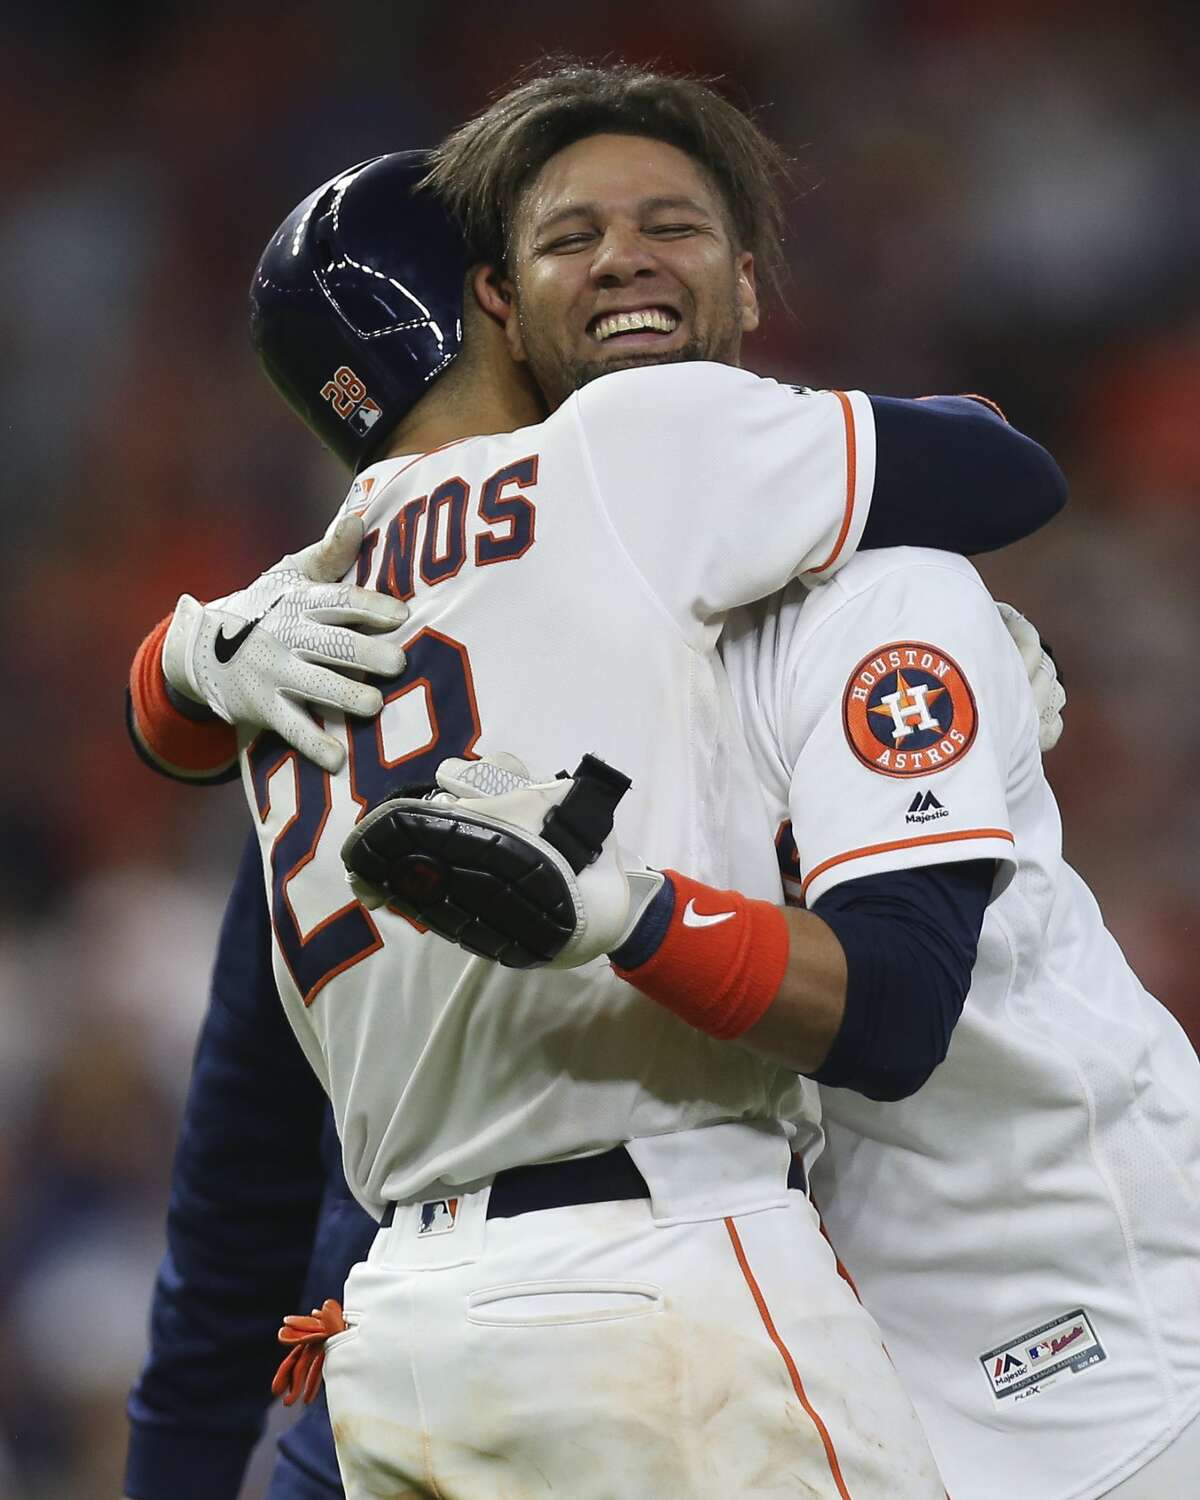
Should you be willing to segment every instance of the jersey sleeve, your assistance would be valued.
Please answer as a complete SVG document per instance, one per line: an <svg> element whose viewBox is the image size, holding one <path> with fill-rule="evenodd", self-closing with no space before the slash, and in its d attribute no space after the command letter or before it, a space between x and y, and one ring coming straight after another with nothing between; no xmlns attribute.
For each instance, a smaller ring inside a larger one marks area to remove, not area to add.
<svg viewBox="0 0 1200 1500"><path fill-rule="evenodd" d="M969 555L1005 546L1034 532L1060 512L1067 500L1066 479L1051 453L1009 424L994 404L979 396L937 396L910 400L872 395L869 399L874 421L876 453L876 480L860 549L921 545Z"/></svg>
<svg viewBox="0 0 1200 1500"><path fill-rule="evenodd" d="M783 644L780 713L790 772L789 804L800 877L788 889L810 906L843 880L954 861L991 860L998 866L994 895L1006 885L1015 866L1015 842L1008 810L1008 788L1015 747L1036 734L1031 696L1018 658L989 595L968 563L912 550L908 562L893 566L827 613L813 634Z"/></svg>
<svg viewBox="0 0 1200 1500"><path fill-rule="evenodd" d="M829 578L852 556L862 535L874 482L874 429L870 403L862 393L806 392L720 364L698 363L626 370L597 380L572 397L598 499L633 565L676 621L694 634L735 606L769 595L794 577Z"/></svg>

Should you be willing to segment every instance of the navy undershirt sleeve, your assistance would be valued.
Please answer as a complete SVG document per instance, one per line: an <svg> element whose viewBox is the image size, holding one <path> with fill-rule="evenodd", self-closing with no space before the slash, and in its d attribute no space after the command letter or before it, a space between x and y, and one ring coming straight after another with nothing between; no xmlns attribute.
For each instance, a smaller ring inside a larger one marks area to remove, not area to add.
<svg viewBox="0 0 1200 1500"><path fill-rule="evenodd" d="M980 933L994 878L994 862L978 860L892 872L841 883L821 897L811 909L836 933L847 958L847 988L844 1018L828 1055L812 1078L824 1085L848 1088L876 1100L898 1100L918 1091L945 1056L969 987Z"/></svg>
<svg viewBox="0 0 1200 1500"><path fill-rule="evenodd" d="M234 1500L270 1401L269 1383L280 1354L275 1335L283 1314L298 1309L326 1181L319 1154L326 1099L285 1019L271 968L269 922L257 842L248 843L224 917L207 1015L199 1039L171 1182L166 1249L152 1296L150 1352L128 1404L131 1432L124 1492L138 1500Z"/></svg>
<svg viewBox="0 0 1200 1500"><path fill-rule="evenodd" d="M860 550L904 545L930 547L967 555L1001 548L1035 532L1063 508L1067 495L1066 481L1057 463L1045 449L1007 423L994 409L971 397L939 397L909 400L871 395L876 441L875 484Z"/></svg>

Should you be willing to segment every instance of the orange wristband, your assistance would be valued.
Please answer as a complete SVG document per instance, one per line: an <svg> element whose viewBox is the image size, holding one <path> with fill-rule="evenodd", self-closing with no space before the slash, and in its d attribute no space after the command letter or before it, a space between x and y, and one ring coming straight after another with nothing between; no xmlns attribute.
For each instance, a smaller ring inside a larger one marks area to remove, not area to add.
<svg viewBox="0 0 1200 1500"><path fill-rule="evenodd" d="M166 616L143 641L136 654L130 672L130 700L136 733L146 751L167 771L185 777L194 777L219 772L232 763L237 757L237 734L235 728L214 716L209 722L195 721L179 711L169 699L162 670L162 646L172 616Z"/></svg>
<svg viewBox="0 0 1200 1500"><path fill-rule="evenodd" d="M630 969L613 964L617 975L694 1027L724 1041L741 1035L763 1016L778 994L786 969L791 939L782 908L726 890L718 890L669 870L663 872L674 891L674 905L663 937L650 958Z"/></svg>

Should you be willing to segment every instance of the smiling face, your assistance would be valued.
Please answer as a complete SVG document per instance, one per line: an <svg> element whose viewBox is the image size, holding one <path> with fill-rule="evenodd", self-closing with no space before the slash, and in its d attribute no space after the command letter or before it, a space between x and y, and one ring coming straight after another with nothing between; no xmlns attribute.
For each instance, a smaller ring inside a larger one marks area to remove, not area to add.
<svg viewBox="0 0 1200 1500"><path fill-rule="evenodd" d="M639 136L603 134L579 140L551 157L522 195L515 218L506 291L511 309L506 325L511 353L530 367L552 410L576 389L602 374L639 365L701 359L738 364L742 336L759 323L752 256L735 248L720 194L701 168L688 154L662 141Z"/></svg>

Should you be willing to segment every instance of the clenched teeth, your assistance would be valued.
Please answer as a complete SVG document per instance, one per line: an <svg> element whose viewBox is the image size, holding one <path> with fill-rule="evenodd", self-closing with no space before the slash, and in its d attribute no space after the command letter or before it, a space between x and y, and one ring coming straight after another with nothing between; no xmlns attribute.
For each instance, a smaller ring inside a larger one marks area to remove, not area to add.
<svg viewBox="0 0 1200 1500"><path fill-rule="evenodd" d="M674 331L680 320L678 316L668 311L655 308L612 314L599 318L592 331L593 337L599 342L618 334L652 330L668 334Z"/></svg>

